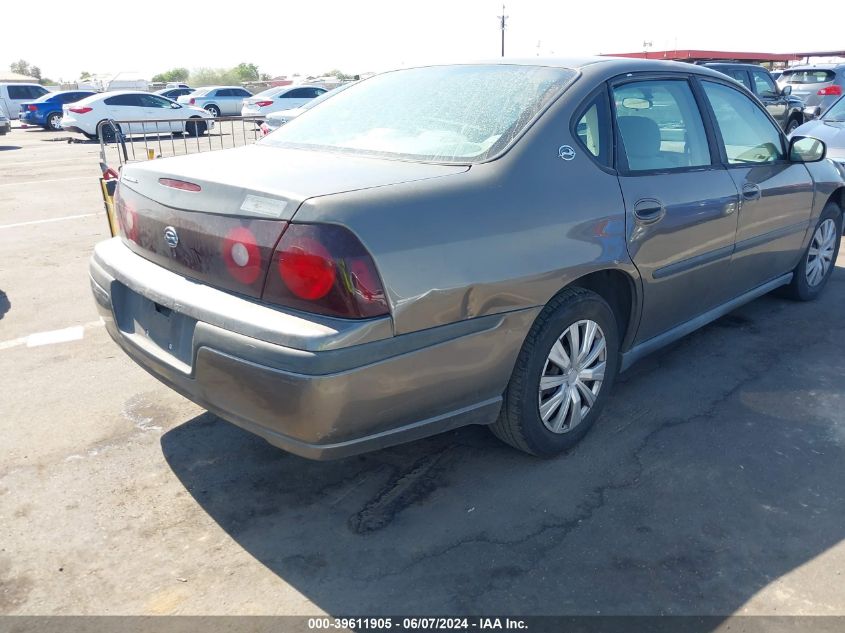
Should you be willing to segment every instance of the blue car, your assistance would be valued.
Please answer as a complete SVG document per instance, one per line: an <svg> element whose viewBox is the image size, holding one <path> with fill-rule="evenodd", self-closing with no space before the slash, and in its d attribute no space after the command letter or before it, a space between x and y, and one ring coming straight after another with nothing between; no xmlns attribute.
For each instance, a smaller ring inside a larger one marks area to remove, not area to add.
<svg viewBox="0 0 845 633"><path fill-rule="evenodd" d="M93 91L76 91L66 91L50 92L34 101L21 104L20 122L27 125L40 126L48 130L61 131L60 122L62 118L62 105L72 103L97 93Z"/></svg>

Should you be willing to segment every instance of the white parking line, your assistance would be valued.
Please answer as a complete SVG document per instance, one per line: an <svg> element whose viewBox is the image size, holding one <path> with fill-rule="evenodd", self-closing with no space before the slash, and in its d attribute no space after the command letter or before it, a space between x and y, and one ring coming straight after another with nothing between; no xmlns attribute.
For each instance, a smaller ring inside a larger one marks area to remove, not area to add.
<svg viewBox="0 0 845 633"><path fill-rule="evenodd" d="M44 183L59 182L88 179L92 179L92 176L88 175L89 176L82 176L53 179L43 179L31 181L4 183L0 184L0 187L5 187L29 185L44 184Z"/></svg>
<svg viewBox="0 0 845 633"><path fill-rule="evenodd" d="M86 214L82 214L58 217L59 218L51 218L17 223L4 225L0 225L0 229L5 229L54 222L95 216L100 215L97 213L90 213Z"/></svg>
<svg viewBox="0 0 845 633"><path fill-rule="evenodd" d="M87 323L83 325L69 327L58 330L48 331L35 333L22 337L0 342L0 350L8 349L21 346L34 347L60 343L83 339L85 330L92 328L103 326L105 322L101 319Z"/></svg>

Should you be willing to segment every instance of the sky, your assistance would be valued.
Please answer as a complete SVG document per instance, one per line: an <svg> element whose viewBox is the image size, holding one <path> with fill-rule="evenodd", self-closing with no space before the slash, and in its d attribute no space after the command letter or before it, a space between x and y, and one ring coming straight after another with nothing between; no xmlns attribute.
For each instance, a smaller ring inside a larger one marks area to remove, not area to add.
<svg viewBox="0 0 845 633"><path fill-rule="evenodd" d="M147 77L176 66L226 68L248 61L270 75L317 74L336 68L351 74L374 72L418 64L474 60L500 56L499 0L358 0L353 1L287 0L268 3L265 14L252 2L247 10L234 3L191 3L166 0L115 0L106 12L85 3L77 4L70 15L67 0L42 0L39 14L65 16L60 21L7 16L0 42L0 69L21 58L41 68L43 77L72 81L83 71L94 73L138 72ZM758 52L786 52L843 48L839 28L791 28L774 3L762 4L732 0L709 0L705 5L656 0L611 0L568 2L557 0L511 0L507 2L506 55L515 57L554 56L563 57L643 50L643 41L652 41L652 50L681 49L735 50ZM88 20L84 18L85 8L93 8ZM707 7L693 12L689 6Z"/></svg>

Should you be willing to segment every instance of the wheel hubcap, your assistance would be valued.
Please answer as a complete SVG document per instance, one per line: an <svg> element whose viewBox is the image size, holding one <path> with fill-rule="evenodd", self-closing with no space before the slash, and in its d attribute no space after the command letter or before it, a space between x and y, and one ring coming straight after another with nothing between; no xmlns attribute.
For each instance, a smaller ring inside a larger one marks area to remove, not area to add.
<svg viewBox="0 0 845 633"><path fill-rule="evenodd" d="M59 129L60 118L58 115L55 115L51 116L48 122L51 128L55 130Z"/></svg>
<svg viewBox="0 0 845 633"><path fill-rule="evenodd" d="M565 433L577 427L592 408L602 385L606 366L607 350L604 333L596 322L589 320L582 320L569 326L555 342L546 360L540 380L538 399L540 417L546 428L555 433Z"/></svg>
<svg viewBox="0 0 845 633"><path fill-rule="evenodd" d="M832 264L836 243L836 223L831 219L827 219L817 227L808 251L806 266L806 279L809 286L815 286L823 281Z"/></svg>

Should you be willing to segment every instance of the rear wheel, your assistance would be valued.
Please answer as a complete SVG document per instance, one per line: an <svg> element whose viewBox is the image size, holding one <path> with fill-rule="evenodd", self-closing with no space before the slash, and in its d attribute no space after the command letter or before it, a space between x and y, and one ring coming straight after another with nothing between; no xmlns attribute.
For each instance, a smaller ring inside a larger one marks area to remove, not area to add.
<svg viewBox="0 0 845 633"><path fill-rule="evenodd" d="M54 131L59 131L62 129L60 124L62 117L61 113L57 112L47 114L46 121L46 129Z"/></svg>
<svg viewBox="0 0 845 633"><path fill-rule="evenodd" d="M205 110L209 112L214 118L216 118L220 117L221 113L221 112L218 106L214 105L209 105L205 107Z"/></svg>
<svg viewBox="0 0 845 633"><path fill-rule="evenodd" d="M793 272L793 278L790 284L784 288L783 293L788 297L795 300L806 301L815 299L820 295L827 283L833 271L841 242L843 222L842 211L835 202L829 202L825 207L814 230L812 238L798 265Z"/></svg>
<svg viewBox="0 0 845 633"><path fill-rule="evenodd" d="M193 120L186 123L186 131L190 137L195 137L202 136L207 130L207 124L198 117L192 117Z"/></svg>
<svg viewBox="0 0 845 633"><path fill-rule="evenodd" d="M544 309L532 327L524 343L506 391L500 416L491 428L495 435L512 446L538 456L551 457L571 448L584 437L599 415L609 393L618 368L619 341L616 318L607 302L596 293L580 288L568 288L555 297Z"/></svg>

